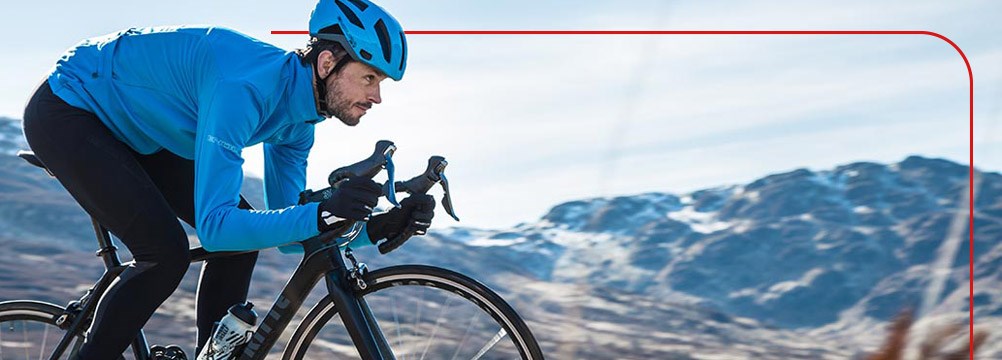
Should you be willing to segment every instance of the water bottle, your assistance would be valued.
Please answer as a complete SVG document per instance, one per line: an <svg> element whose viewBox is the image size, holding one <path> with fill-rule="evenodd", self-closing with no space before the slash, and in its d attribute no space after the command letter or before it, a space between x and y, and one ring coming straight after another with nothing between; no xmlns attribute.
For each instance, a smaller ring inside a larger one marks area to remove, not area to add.
<svg viewBox="0 0 1002 360"><path fill-rule="evenodd" d="M257 319L257 315L253 309L253 304L249 302L233 305L228 309L227 313L220 321L215 323L214 330L212 335L208 342L199 354L196 360L217 360L230 359L238 348L249 340L251 333L251 329L255 326Z"/></svg>

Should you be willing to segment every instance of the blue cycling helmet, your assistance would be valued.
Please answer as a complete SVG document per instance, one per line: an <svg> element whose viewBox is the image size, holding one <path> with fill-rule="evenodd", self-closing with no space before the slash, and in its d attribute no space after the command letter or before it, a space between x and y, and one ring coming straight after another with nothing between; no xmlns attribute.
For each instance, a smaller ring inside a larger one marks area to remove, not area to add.
<svg viewBox="0 0 1002 360"><path fill-rule="evenodd" d="M369 65L379 70L394 80L400 81L406 68L406 43L404 31L398 21L382 8L367 0L320 0L310 17L309 28L310 35L319 39L336 41L346 48L353 59ZM336 24L337 28L330 28Z"/></svg>

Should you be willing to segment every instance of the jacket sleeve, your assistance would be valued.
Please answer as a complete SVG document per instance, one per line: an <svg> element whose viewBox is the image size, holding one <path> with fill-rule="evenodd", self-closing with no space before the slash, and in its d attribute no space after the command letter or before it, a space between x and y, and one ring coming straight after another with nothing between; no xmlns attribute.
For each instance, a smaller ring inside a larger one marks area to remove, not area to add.
<svg viewBox="0 0 1002 360"><path fill-rule="evenodd" d="M306 177L307 159L314 140L314 126L304 124L295 132L293 142L278 144L271 144L267 143L263 145L264 151L265 172L264 181L266 205L268 209L279 209L298 204L299 193L305 189Z"/></svg>
<svg viewBox="0 0 1002 360"><path fill-rule="evenodd" d="M215 85L215 89L200 101L199 116L196 133L195 152L195 206L196 228L203 247L210 251L242 251L269 248L305 239L318 234L316 222L317 205L291 206L266 210L244 210L238 208L240 186L243 180L242 165L244 161L241 153L262 120L261 98L252 86L238 82L222 82Z"/></svg>

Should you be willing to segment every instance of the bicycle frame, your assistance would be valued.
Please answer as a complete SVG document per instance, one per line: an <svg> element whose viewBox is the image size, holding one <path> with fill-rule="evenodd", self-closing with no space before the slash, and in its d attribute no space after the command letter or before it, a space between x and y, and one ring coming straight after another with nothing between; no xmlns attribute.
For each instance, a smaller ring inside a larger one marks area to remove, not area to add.
<svg viewBox="0 0 1002 360"><path fill-rule="evenodd" d="M389 349L385 339L380 331L365 302L356 292L348 276L342 253L337 243L325 241L318 236L302 242L306 255L265 317L243 351L237 358L258 360L263 359L290 322L312 289L321 278L325 279L328 291L356 348L363 359L393 359L392 354L380 349Z"/></svg>
<svg viewBox="0 0 1002 360"><path fill-rule="evenodd" d="M303 259L263 320L236 359L263 359L277 341L316 284L323 278L344 325L362 359L393 359L386 341L366 303L356 291L355 286L349 279L349 270L345 265L343 254L338 243L321 235L301 242L305 250ZM92 218L100 249L96 254L103 258L107 270L89 292L81 299L81 309L49 359L56 360L64 353L73 339L71 335L86 327L97 306L98 301L113 281L127 266L121 263L107 229ZM144 333L141 329L132 345L136 360L150 360L149 346ZM191 248L191 262L199 262L214 258L235 255L243 252L209 252L200 247Z"/></svg>

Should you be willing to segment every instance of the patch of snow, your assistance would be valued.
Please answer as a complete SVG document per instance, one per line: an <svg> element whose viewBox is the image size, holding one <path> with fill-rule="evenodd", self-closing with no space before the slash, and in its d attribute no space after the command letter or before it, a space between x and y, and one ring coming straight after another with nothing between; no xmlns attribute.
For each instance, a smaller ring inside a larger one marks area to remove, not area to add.
<svg viewBox="0 0 1002 360"><path fill-rule="evenodd" d="M820 268L813 268L805 273L800 279L796 280L779 282L773 285L769 288L767 293L758 298L756 301L762 303L778 298L791 291L800 288L809 286L820 275L824 273L824 269Z"/></svg>
<svg viewBox="0 0 1002 360"><path fill-rule="evenodd" d="M834 248L838 245L837 244L831 243L816 243L815 246L816 249L822 251Z"/></svg>
<svg viewBox="0 0 1002 360"><path fill-rule="evenodd" d="M740 221L735 221L732 230L735 233L739 234L744 233L751 229L755 223L750 220L742 220Z"/></svg>
<svg viewBox="0 0 1002 360"><path fill-rule="evenodd" d="M874 212L875 211L871 208L867 206L857 206L852 209L853 213L860 214L870 214Z"/></svg>
<svg viewBox="0 0 1002 360"><path fill-rule="evenodd" d="M546 235L550 241L559 245L570 248L579 248L588 247L595 244L608 242L617 236L605 233L586 233L554 229L547 232Z"/></svg>
<svg viewBox="0 0 1002 360"><path fill-rule="evenodd" d="M858 233L861 233L865 235L872 235L876 233L877 233L877 229L875 227L869 226L856 226L851 228Z"/></svg>
<svg viewBox="0 0 1002 360"><path fill-rule="evenodd" d="M755 288L746 288L735 291L728 293L728 297L732 299L736 298L745 297L751 297L755 296L758 292Z"/></svg>
<svg viewBox="0 0 1002 360"><path fill-rule="evenodd" d="M19 257L24 260L34 262L41 262L50 260L49 258L42 256L27 254L20 254Z"/></svg>
<svg viewBox="0 0 1002 360"><path fill-rule="evenodd" d="M826 176L826 172L815 172L811 179L813 181L821 185L829 187L837 187L837 183L833 176Z"/></svg>
<svg viewBox="0 0 1002 360"><path fill-rule="evenodd" d="M512 246L523 243L527 240L525 238L507 239L500 239L480 238L476 238L478 239L469 240L465 242L467 245L481 247L495 247Z"/></svg>
<svg viewBox="0 0 1002 360"><path fill-rule="evenodd" d="M784 294L790 291L799 288L807 286L800 281L785 281L774 284L770 287L767 293L766 293L756 300L756 302L761 303L767 302L780 297Z"/></svg>
<svg viewBox="0 0 1002 360"><path fill-rule="evenodd" d="M452 227L447 227L432 230L435 234L454 241L462 243L466 243L489 237L497 231L476 229L474 228Z"/></svg>
<svg viewBox="0 0 1002 360"><path fill-rule="evenodd" d="M696 211L692 206L687 206L679 210L671 212L667 214L667 218L688 224L692 230L699 233L708 234L731 228L734 224L730 222L716 221L716 212L702 212Z"/></svg>

